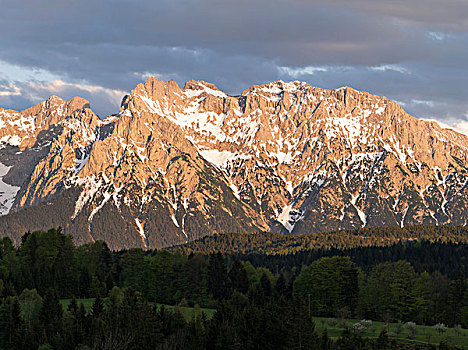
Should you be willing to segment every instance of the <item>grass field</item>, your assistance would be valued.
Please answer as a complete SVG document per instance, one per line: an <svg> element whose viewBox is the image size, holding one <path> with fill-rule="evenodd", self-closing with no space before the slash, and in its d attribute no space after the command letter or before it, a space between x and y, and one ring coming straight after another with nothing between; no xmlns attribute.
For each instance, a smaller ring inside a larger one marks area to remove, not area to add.
<svg viewBox="0 0 468 350"><path fill-rule="evenodd" d="M78 306L79 306L82 302L87 313L90 311L94 302L95 298L89 298L85 299L76 299ZM61 299L60 302L62 304L62 308L66 311L68 307L72 300L73 299ZM104 299L104 304L106 304L107 300L107 299L108 298Z"/></svg>
<svg viewBox="0 0 468 350"><path fill-rule="evenodd" d="M182 307L178 306L179 309L183 315L187 320L191 319L194 315L195 309L190 307ZM84 306L87 313L90 311L94 302L94 298L89 298L87 299L76 299L79 306L81 302ZM215 312L215 309L200 308L206 315L209 320ZM66 310L72 299L62 299L60 301L64 310ZM169 310L173 310L176 306L166 305L165 304L165 308ZM108 299L104 297L104 304L106 304ZM158 304L159 306L162 304Z"/></svg>
<svg viewBox="0 0 468 350"><path fill-rule="evenodd" d="M397 331L397 323L389 323L388 334L390 339L404 340L414 342L429 343L438 346L441 340L446 340L449 344L468 349L468 329L462 329L458 332L453 328L447 328L446 332L439 334L432 326L416 326L416 333L413 339L408 339L408 330L402 327L401 333ZM321 331L326 328L330 337L337 338L341 335L345 327L346 322L351 326L360 320L341 320L334 318L330 318L314 317L317 331ZM368 329L368 330L362 333L362 337L377 338L385 325L383 322L372 322L372 324Z"/></svg>

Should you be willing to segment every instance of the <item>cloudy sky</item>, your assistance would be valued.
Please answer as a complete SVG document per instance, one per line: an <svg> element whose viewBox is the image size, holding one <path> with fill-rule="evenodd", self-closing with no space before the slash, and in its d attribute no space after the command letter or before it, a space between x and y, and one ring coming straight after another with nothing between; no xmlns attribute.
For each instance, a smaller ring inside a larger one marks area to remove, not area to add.
<svg viewBox="0 0 468 350"><path fill-rule="evenodd" d="M238 94L251 85L279 79L308 81L311 85L327 88L347 86L385 96L397 101L411 114L419 118L435 119L468 133L468 0L462 0L245 0L227 1L213 0L0 0L0 106L22 110L54 94L66 99L79 95L91 101L92 108L101 116L117 112L123 94L152 74L162 80L175 79L180 85L192 78L212 82L227 93Z"/></svg>

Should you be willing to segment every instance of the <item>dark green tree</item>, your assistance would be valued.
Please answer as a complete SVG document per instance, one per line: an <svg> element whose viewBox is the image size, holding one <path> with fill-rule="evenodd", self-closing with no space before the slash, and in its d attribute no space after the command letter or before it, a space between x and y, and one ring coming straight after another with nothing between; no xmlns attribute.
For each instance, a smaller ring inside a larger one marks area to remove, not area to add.
<svg viewBox="0 0 468 350"><path fill-rule="evenodd" d="M0 306L0 348L10 349L14 349L20 344L22 344L22 334L25 326L21 317L21 308L17 297L8 297L4 299Z"/></svg>
<svg viewBox="0 0 468 350"><path fill-rule="evenodd" d="M261 276L260 280L260 284L264 294L266 297L270 297L272 295L272 291L271 282L267 275L264 272Z"/></svg>
<svg viewBox="0 0 468 350"><path fill-rule="evenodd" d="M294 283L294 294L308 300L310 294L312 312L317 315L330 316L335 316L339 310L346 309L353 313L357 303L358 291L358 270L355 264L347 257L333 257L329 258L323 258L313 263L308 267L304 267Z"/></svg>
<svg viewBox="0 0 468 350"><path fill-rule="evenodd" d="M230 284L232 289L244 294L248 293L247 292L249 287L249 283L248 279L247 272L244 267L240 260L236 259L234 263L229 272L229 278Z"/></svg>
<svg viewBox="0 0 468 350"><path fill-rule="evenodd" d="M277 280L276 279L275 288L275 292L278 296L285 295L287 287L286 285L286 281L283 273L280 273Z"/></svg>
<svg viewBox="0 0 468 350"><path fill-rule="evenodd" d="M222 300L228 298L228 280L227 267L224 259L221 253L211 254L209 261L208 268L208 286L210 292L216 300Z"/></svg>

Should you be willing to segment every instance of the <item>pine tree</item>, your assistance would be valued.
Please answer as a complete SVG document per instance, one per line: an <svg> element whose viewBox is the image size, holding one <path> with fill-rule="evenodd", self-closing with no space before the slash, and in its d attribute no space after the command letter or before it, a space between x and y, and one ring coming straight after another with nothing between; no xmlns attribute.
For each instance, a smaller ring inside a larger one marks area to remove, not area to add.
<svg viewBox="0 0 468 350"><path fill-rule="evenodd" d="M247 272L244 267L240 260L236 259L229 273L229 279L232 289L244 294L248 293L247 292L249 287L249 283L248 279Z"/></svg>
<svg viewBox="0 0 468 350"><path fill-rule="evenodd" d="M39 320L45 325L49 325L52 330L55 326L59 329L61 322L63 314L63 310L55 292L56 291L48 291L45 296L43 302L42 308L40 309L39 316Z"/></svg>
<svg viewBox="0 0 468 350"><path fill-rule="evenodd" d="M269 297L272 295L272 291L271 282L267 275L264 272L261 276L260 280L260 284L265 296L268 297Z"/></svg>
<svg viewBox="0 0 468 350"><path fill-rule="evenodd" d="M220 300L228 298L228 277L226 264L223 257L219 252L210 256L208 268L208 286L211 293L216 300Z"/></svg>
<svg viewBox="0 0 468 350"><path fill-rule="evenodd" d="M7 297L3 302L0 307L0 348L13 349L17 345L21 344L21 334L24 328L24 324L20 315L21 313L21 308L17 297Z"/></svg>
<svg viewBox="0 0 468 350"><path fill-rule="evenodd" d="M280 296L285 295L286 289L286 281L283 273L280 273L278 278L275 284L275 291L278 296Z"/></svg>
<svg viewBox="0 0 468 350"><path fill-rule="evenodd" d="M100 318L102 315L104 311L104 305L103 300L99 297L97 297L94 301L92 307L91 313L91 317L94 319Z"/></svg>

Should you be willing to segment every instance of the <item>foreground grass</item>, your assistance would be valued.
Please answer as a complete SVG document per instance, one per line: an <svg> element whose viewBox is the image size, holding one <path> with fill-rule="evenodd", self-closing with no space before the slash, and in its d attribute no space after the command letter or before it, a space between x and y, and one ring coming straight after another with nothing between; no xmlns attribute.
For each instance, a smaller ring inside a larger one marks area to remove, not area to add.
<svg viewBox="0 0 468 350"><path fill-rule="evenodd" d="M176 308L178 308L187 321L193 318L196 312L195 308L191 307L174 306L170 305L164 305L165 308L172 311ZM85 299L76 299L78 306L82 302L87 313L91 311L95 298L87 298ZM214 309L203 308L199 308L199 312L204 312L209 320L212 317L216 310ZM64 310L67 310L68 307L72 300L73 299L61 299L60 302ZM105 306L108 302L108 298L103 298L104 304ZM159 307L163 304L157 304ZM149 303L153 305L155 303Z"/></svg>
<svg viewBox="0 0 468 350"><path fill-rule="evenodd" d="M453 328L447 328L446 332L439 334L432 326L422 326L418 325L416 328L416 333L413 339L408 339L408 330L403 327L399 333L397 329L398 328L397 323L390 323L388 329L388 335L390 339L403 340L412 342L429 343L435 345L439 345L441 340L447 341L449 344L467 349L468 349L468 329L462 329L458 332ZM321 331L326 328L330 337L337 338L341 335L346 326L346 325L351 326L360 320L342 320L334 318L314 317L317 331ZM386 325L384 322L372 322L372 325L362 335L363 337L372 338L377 338L382 330Z"/></svg>

